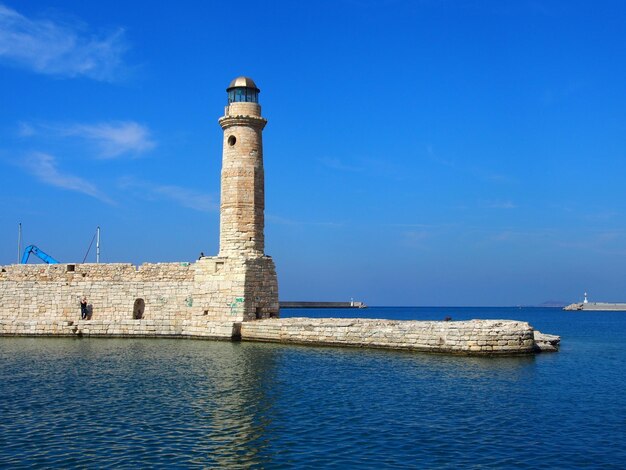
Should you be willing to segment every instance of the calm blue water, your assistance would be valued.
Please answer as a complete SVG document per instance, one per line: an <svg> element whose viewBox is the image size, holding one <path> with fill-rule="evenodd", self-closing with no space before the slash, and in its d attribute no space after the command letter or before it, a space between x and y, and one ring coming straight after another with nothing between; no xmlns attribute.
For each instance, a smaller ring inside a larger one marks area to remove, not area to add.
<svg viewBox="0 0 626 470"><path fill-rule="evenodd" d="M400 319L435 319L506 318L527 320L538 329L563 336L561 352L523 358L466 358L386 351L183 340L0 338L0 467L77 467L120 468L155 467L360 468L625 468L626 457L626 313L563 312L557 309L425 308L372 308L365 310L284 310L283 316L361 316Z"/></svg>

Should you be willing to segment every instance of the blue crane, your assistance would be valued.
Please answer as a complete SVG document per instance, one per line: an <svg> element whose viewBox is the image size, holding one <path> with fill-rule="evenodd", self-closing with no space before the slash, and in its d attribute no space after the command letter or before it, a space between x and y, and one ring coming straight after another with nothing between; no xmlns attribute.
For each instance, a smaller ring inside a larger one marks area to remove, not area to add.
<svg viewBox="0 0 626 470"><path fill-rule="evenodd" d="M38 248L34 245L29 245L25 250L21 260L21 264L27 264L30 254L32 253L43 261L48 264L59 264L59 261L58 261Z"/></svg>

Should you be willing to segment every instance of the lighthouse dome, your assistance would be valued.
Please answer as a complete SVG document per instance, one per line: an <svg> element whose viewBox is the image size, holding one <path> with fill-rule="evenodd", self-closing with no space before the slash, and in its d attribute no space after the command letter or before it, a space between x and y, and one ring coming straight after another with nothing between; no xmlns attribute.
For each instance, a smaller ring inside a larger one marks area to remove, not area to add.
<svg viewBox="0 0 626 470"><path fill-rule="evenodd" d="M228 91L233 88L248 88L256 90L257 92L260 91L253 80L250 77L241 76L232 80L227 90Z"/></svg>
<svg viewBox="0 0 626 470"><path fill-rule="evenodd" d="M236 102L247 102L258 103L258 95L260 91L253 80L251 78L240 76L231 81L230 85L227 89L229 105Z"/></svg>

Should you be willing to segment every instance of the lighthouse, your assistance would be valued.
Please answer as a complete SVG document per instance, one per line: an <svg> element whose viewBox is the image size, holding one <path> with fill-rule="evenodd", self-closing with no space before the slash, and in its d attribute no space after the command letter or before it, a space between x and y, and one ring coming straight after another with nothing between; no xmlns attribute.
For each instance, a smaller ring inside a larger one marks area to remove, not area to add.
<svg viewBox="0 0 626 470"><path fill-rule="evenodd" d="M260 91L252 79L245 77L238 77L233 80L227 89L228 99L224 116L218 120L223 130L223 153L221 177L220 232L219 257L229 257L258 258L264 256L264 178L262 132L267 122L261 115L261 107L258 101Z"/></svg>
<svg viewBox="0 0 626 470"><path fill-rule="evenodd" d="M233 295L228 300L228 319L247 321L278 316L279 310L277 277L274 262L265 252L264 221L265 199L262 132L268 122L262 115L258 97L260 90L252 79L244 76L233 79L227 89L227 102L224 114L218 121L223 131L223 145L221 179L220 224L220 238L219 253L215 260L221 268L216 265L216 276L222 276Z"/></svg>

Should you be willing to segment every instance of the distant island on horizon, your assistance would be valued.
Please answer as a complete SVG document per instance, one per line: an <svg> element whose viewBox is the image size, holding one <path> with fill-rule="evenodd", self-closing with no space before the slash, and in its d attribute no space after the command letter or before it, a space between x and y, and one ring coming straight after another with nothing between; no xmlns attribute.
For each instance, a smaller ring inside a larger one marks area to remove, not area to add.
<svg viewBox="0 0 626 470"><path fill-rule="evenodd" d="M549 300L542 303L538 305L538 307L555 308L562 308L568 305L568 302L560 301Z"/></svg>

